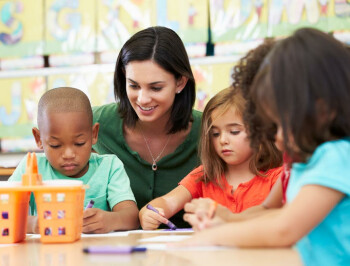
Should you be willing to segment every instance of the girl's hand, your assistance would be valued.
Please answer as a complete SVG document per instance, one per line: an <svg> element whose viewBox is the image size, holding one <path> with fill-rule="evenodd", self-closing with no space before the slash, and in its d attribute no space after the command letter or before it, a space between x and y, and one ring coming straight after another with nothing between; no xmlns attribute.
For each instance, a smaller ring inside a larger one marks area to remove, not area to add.
<svg viewBox="0 0 350 266"><path fill-rule="evenodd" d="M218 216L211 218L206 217L200 218L195 214L190 214L186 213L184 216L184 220L189 223L192 227L194 231L199 231L210 228L223 224L227 222Z"/></svg>
<svg viewBox="0 0 350 266"><path fill-rule="evenodd" d="M213 227L217 226L226 222L226 217L232 213L225 207L218 204L211 199L207 198L200 198L198 199L194 199L189 203L185 204L184 209L186 213L184 216L184 220L191 224L191 225L195 231L200 231L204 229Z"/></svg>
<svg viewBox="0 0 350 266"><path fill-rule="evenodd" d="M139 215L139 217L140 223L143 229L146 230L154 230L158 228L160 224L164 223L165 225L168 221L164 216L165 214L163 209L161 208L156 208L155 206L155 209L157 209L159 213L153 212L155 211L150 210L145 207L144 207L140 210Z"/></svg>
<svg viewBox="0 0 350 266"><path fill-rule="evenodd" d="M200 220L204 218L205 217L212 217L215 215L213 207L215 205L215 201L209 198L197 198L199 199L194 199L190 202L185 204L184 209L185 213L196 214Z"/></svg>
<svg viewBox="0 0 350 266"><path fill-rule="evenodd" d="M83 227L82 232L85 233L107 233L111 231L110 226L110 225L114 223L111 220L111 213L97 208L89 208L85 210L84 209L83 218Z"/></svg>

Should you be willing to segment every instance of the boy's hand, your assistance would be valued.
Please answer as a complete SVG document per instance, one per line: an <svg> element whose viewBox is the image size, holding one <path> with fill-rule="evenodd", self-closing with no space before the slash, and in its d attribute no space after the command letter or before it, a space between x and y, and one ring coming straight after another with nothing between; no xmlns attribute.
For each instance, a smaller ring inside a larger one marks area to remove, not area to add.
<svg viewBox="0 0 350 266"><path fill-rule="evenodd" d="M27 225L27 233L37 234L41 232L39 230L38 217L36 216L28 216Z"/></svg>
<svg viewBox="0 0 350 266"><path fill-rule="evenodd" d="M146 230L154 230L158 228L160 224L164 223L165 225L168 221L164 216L164 210L161 208L154 208L156 209L160 212L159 213L153 212L155 211L150 210L145 207L144 207L140 210L139 215L140 223L143 229Z"/></svg>
<svg viewBox="0 0 350 266"><path fill-rule="evenodd" d="M108 225L112 224L111 217L111 213L97 208L89 208L85 210L84 209L83 218L83 227L82 232L85 233L107 233L111 231L112 231Z"/></svg>

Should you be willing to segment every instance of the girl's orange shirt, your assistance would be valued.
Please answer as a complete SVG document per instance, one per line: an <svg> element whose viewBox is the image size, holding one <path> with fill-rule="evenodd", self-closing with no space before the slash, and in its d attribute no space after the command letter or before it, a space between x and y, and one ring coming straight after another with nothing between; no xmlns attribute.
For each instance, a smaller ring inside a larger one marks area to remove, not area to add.
<svg viewBox="0 0 350 266"><path fill-rule="evenodd" d="M201 181L198 181L203 173L203 166L200 166L188 174L179 184L188 189L192 196L192 198L197 198L201 197L206 198L210 198L229 209L235 213L241 212L248 208L261 204L268 195L274 184L280 176L282 171L282 167L275 168L271 169L264 173L264 177L260 176L256 176L247 182L239 184L236 190L232 192L232 186L228 184L224 175L221 176L223 186L222 188L212 183L205 184Z"/></svg>

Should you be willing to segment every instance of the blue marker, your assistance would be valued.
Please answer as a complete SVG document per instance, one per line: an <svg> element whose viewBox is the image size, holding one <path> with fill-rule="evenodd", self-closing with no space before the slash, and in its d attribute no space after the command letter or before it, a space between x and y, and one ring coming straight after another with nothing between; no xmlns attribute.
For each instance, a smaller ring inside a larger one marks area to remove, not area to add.
<svg viewBox="0 0 350 266"><path fill-rule="evenodd" d="M177 228L172 222L168 220L169 221L165 224L172 230L176 230ZM159 214L159 211L152 206L153 205L148 204L146 207L146 208L155 212Z"/></svg>
<svg viewBox="0 0 350 266"><path fill-rule="evenodd" d="M94 200L90 200L90 201L86 207L85 210L89 208L92 208L94 204Z"/></svg>

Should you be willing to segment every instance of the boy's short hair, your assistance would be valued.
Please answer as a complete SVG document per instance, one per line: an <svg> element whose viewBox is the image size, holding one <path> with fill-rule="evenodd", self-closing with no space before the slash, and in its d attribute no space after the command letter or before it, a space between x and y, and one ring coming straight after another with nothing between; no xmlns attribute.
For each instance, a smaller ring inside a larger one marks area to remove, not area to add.
<svg viewBox="0 0 350 266"><path fill-rule="evenodd" d="M91 105L89 100L86 94L80 90L75 88L69 87L60 87L48 91L44 93L40 99L38 105L38 110L37 121L39 129L45 113L51 112L55 113L64 112L82 112L86 113L88 120L92 127L93 117Z"/></svg>

